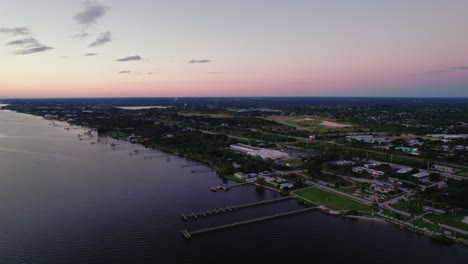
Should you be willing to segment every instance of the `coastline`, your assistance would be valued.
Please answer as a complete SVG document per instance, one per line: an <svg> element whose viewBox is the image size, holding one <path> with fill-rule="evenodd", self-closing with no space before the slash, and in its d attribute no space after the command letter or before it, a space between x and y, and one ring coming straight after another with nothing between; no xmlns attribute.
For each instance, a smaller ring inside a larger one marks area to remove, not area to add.
<svg viewBox="0 0 468 264"><path fill-rule="evenodd" d="M224 179L232 180L225 176L220 173L218 168L211 161L193 157L188 154L183 154L164 147L158 146L159 145L152 146L148 146L142 143L132 142L125 138L121 138L113 136L107 133L103 134L98 134L99 137L106 137L122 141L152 149L164 152L173 155L186 158L195 162L202 162L209 166L218 176ZM327 208L323 207L320 211L325 214L335 216L342 216L347 217L351 219L359 219L367 221L376 221L374 222L393 224L401 228L411 232L423 235L430 238L435 238L434 236L426 232L416 229L403 226L393 221L380 218L365 216L343 215ZM36 115L28 113L20 112L14 110L4 109L0 109L2 110L11 111L15 113L24 114L40 117L47 121L53 120L52 121L62 122L71 126L75 126L80 127L84 129L96 130L96 128L70 123L70 122L57 119L48 119L41 115ZM280 191L267 186L256 184L252 184L258 187L271 190L279 193ZM455 243L464 245L468 247L468 245L464 240L452 239ZM292 197L298 202L297 195ZM304 209L307 207L303 205Z"/></svg>

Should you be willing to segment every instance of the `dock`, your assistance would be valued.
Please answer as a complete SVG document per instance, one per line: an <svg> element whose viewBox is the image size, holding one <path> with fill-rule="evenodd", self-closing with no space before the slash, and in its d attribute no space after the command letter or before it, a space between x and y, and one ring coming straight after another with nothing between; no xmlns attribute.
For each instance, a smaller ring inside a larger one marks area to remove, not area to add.
<svg viewBox="0 0 468 264"><path fill-rule="evenodd" d="M189 164L183 165L180 167L189 167L193 166L204 165L208 163L206 162L199 162L201 163Z"/></svg>
<svg viewBox="0 0 468 264"><path fill-rule="evenodd" d="M286 197L283 197L275 199L266 200L262 200L262 201L244 204L231 206L227 206L222 208L212 209L207 210L198 212L192 212L188 214L181 213L181 216L184 221L187 221L191 219L195 220L199 217L207 217L214 214L225 213L231 212L235 210L262 205L292 199L294 198L290 196Z"/></svg>
<svg viewBox="0 0 468 264"><path fill-rule="evenodd" d="M210 191L211 190L215 192L219 190L223 190L226 191L232 188L248 184L251 184L247 182L242 182L244 183L231 184L233 185L222 184L215 186L210 187Z"/></svg>
<svg viewBox="0 0 468 264"><path fill-rule="evenodd" d="M186 230L188 229L185 229L181 231L183 235L186 239L190 239L191 238L191 234Z"/></svg>
<svg viewBox="0 0 468 264"><path fill-rule="evenodd" d="M318 209L317 207L313 207L309 208L305 208L287 212L283 213L278 213L273 215L261 217L243 221L237 222L236 222L229 224L212 227L202 229L190 232L189 233L187 229L185 229L181 232L184 234L185 239L189 239L194 235L201 234L213 231L244 225L252 223L274 219L276 218L288 216L305 212Z"/></svg>

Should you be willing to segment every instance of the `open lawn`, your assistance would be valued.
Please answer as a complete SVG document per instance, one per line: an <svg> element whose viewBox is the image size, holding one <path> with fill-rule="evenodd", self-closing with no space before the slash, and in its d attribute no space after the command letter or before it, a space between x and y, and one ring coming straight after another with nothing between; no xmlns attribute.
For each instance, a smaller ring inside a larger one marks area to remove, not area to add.
<svg viewBox="0 0 468 264"><path fill-rule="evenodd" d="M266 119L277 122L281 124L292 126L298 129L307 130L313 132L318 132L341 131L353 131L353 125L348 123L336 122L332 120L326 120L325 118L317 116L271 116Z"/></svg>
<svg viewBox="0 0 468 264"><path fill-rule="evenodd" d="M396 203L391 205L391 207L395 208L395 209L409 213L415 215L420 215L424 213L424 212L422 209L423 206L421 202L417 201L404 201L400 200L400 201Z"/></svg>
<svg viewBox="0 0 468 264"><path fill-rule="evenodd" d="M303 189L294 193L297 195L313 202L324 206L330 209L335 210L354 210L367 211L371 211L371 207L359 203L341 196L313 187Z"/></svg>
<svg viewBox="0 0 468 264"><path fill-rule="evenodd" d="M429 214L424 216L424 218L426 218L435 221L435 222L451 226L457 228L467 231L468 231L468 224L462 222L465 215L459 215L457 216L447 215Z"/></svg>

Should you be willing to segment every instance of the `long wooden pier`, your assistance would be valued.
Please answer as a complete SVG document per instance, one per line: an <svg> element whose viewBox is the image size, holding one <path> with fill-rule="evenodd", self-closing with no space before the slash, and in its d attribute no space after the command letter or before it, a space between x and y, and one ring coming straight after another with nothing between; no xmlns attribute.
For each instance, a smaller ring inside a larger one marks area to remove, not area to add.
<svg viewBox="0 0 468 264"><path fill-rule="evenodd" d="M257 206L265 204L277 202L292 199L294 198L290 196L286 197L283 197L275 199L266 200L262 200L262 201L244 204L239 205L229 206L222 208L214 209L198 212L194 212L187 214L181 213L181 216L184 221L187 221L191 219L196 219L199 217L204 217L209 216L215 214L231 212L232 211L250 207Z"/></svg>
<svg viewBox="0 0 468 264"><path fill-rule="evenodd" d="M215 192L219 190L223 190L226 191L232 188L249 184L251 183L245 182L241 182L243 183L238 183L230 185L226 184L220 184L216 186L213 186L209 189Z"/></svg>
<svg viewBox="0 0 468 264"><path fill-rule="evenodd" d="M193 166L204 165L208 163L206 162L198 162L200 163L190 164L183 165L180 167L189 167Z"/></svg>
<svg viewBox="0 0 468 264"><path fill-rule="evenodd" d="M283 213L278 213L273 215L261 217L243 221L231 223L229 224L212 227L202 229L190 232L186 229L183 230L182 233L186 239L190 239L193 235L195 235L219 230L238 226L257 222L264 221L277 218L282 217L288 216L305 212L313 210L318 209L318 207L312 207L310 208L305 208L287 212Z"/></svg>

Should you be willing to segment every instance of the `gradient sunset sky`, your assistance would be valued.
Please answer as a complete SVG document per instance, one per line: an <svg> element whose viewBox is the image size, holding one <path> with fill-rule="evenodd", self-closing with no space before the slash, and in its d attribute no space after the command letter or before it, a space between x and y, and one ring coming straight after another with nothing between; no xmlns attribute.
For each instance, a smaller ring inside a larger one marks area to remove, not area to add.
<svg viewBox="0 0 468 264"><path fill-rule="evenodd" d="M0 97L96 97L135 96L423 96L468 97L468 0L367 0L342 1L286 0L108 0L92 1L56 0L0 0Z"/></svg>

